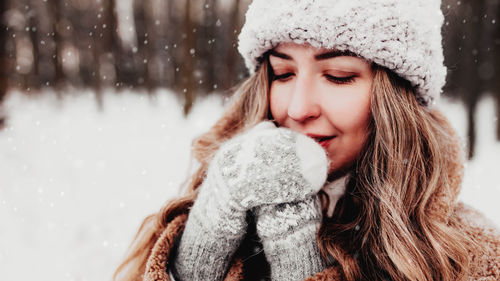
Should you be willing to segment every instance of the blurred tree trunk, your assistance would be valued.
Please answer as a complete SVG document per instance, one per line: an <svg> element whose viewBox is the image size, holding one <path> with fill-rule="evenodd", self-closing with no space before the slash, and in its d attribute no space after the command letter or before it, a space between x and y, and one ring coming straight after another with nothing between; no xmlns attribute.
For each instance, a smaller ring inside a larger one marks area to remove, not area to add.
<svg viewBox="0 0 500 281"><path fill-rule="evenodd" d="M194 83L193 78L194 64L194 60L190 50L194 50L195 43L195 39L193 33L193 28L194 24L191 18L191 0L186 0L185 4L184 25L184 34L186 37L183 46L183 60L182 73L181 77L182 81L184 97L184 114L187 115L190 111L193 105L195 96L194 95Z"/></svg>
<svg viewBox="0 0 500 281"><path fill-rule="evenodd" d="M172 1L167 1L167 11L168 15L167 24L166 43L165 50L167 53L166 75L167 85L171 88L175 90L179 90L181 88L179 76L180 76L179 70L177 50L177 45L178 45L176 41L179 37L180 27L179 29L180 24L179 15L174 0L170 0Z"/></svg>
<svg viewBox="0 0 500 281"><path fill-rule="evenodd" d="M115 56L119 56L121 52L116 46L120 46L120 39L117 34L117 22L115 10L115 2L112 0L108 0L98 6L98 15L96 27L94 29L95 33L93 36L93 58L95 67L94 74L95 72L94 87L96 100L99 108L102 109L104 105L103 102L103 87L116 85L118 69L118 63Z"/></svg>
<svg viewBox="0 0 500 281"><path fill-rule="evenodd" d="M39 32L38 28L39 24L39 20L38 11L35 6L30 10L30 14L28 16L28 22L27 31L29 35L32 47L33 59L32 66L32 70L28 76L28 87L33 88L37 88L40 86L39 77L40 54L39 49Z"/></svg>
<svg viewBox="0 0 500 281"><path fill-rule="evenodd" d="M80 54L78 47L80 40L78 36L79 31L86 28L81 25L82 18L85 18L85 14L72 5L70 5L68 1L63 0L59 4L59 9L60 17L57 26L57 34L59 34L59 39L57 43L60 48L57 55L59 56L59 62L62 66L62 70L64 74L64 82L75 87L82 87L83 85L79 70L79 60L78 58Z"/></svg>
<svg viewBox="0 0 500 281"><path fill-rule="evenodd" d="M493 92L496 103L495 111L496 121L496 137L499 142L500 140L500 24L500 5L499 1L495 1L491 0L489 2L491 6L491 10L493 11L493 15L490 20L490 21L493 26L493 44L492 48L495 55L493 59L494 66L493 79Z"/></svg>
<svg viewBox="0 0 500 281"><path fill-rule="evenodd" d="M233 5L234 5L231 13L230 24L231 29L229 46L227 62L228 70L231 75L229 80L230 84L227 86L230 87L234 84L237 79L237 70L236 72L237 64L237 55L238 57L237 48L237 42L238 31L240 28L240 6L241 0L235 0Z"/></svg>
<svg viewBox="0 0 500 281"><path fill-rule="evenodd" d="M35 41L37 45L36 49L38 53L35 57L36 61L35 70L37 74L40 86L50 86L53 81L55 69L54 68L52 56L55 48L52 35L54 23L54 19L51 16L51 7L50 3L43 1L31 1L37 12L37 22L36 29L37 37Z"/></svg>
<svg viewBox="0 0 500 281"><path fill-rule="evenodd" d="M5 1L0 1L0 106L2 106L7 91L8 77L9 72L8 67L8 63L6 51L7 33L8 35L7 29L7 25L6 20L4 16L7 9L7 1L3 0ZM5 126L5 117L0 114L0 130Z"/></svg>
<svg viewBox="0 0 500 281"><path fill-rule="evenodd" d="M7 28L7 23L5 17L5 13L7 10L7 1L0 1L0 103L2 102L7 90L8 65L7 64L6 51L7 33L8 35Z"/></svg>
<svg viewBox="0 0 500 281"><path fill-rule="evenodd" d="M137 53L135 54L136 60L135 65L138 76L138 82L139 86L144 86L148 89L152 88L151 87L148 71L147 65L149 57L147 42L148 38L147 27L147 18L145 12L144 1L140 0L134 0L134 19L136 32L137 44Z"/></svg>
<svg viewBox="0 0 500 281"><path fill-rule="evenodd" d="M463 64L461 65L462 79L464 86L464 99L467 111L468 129L467 133L468 141L468 155L469 159L473 158L475 153L476 137L476 122L475 113L479 99L484 90L481 82L478 76L479 54L481 47L480 45L482 28L482 20L484 0L471 0L463 4L467 6L463 8L465 14L464 18L464 34L465 34L463 47L462 58Z"/></svg>
<svg viewBox="0 0 500 281"><path fill-rule="evenodd" d="M461 62L461 57L463 53L463 38L462 40L463 32L463 24L459 17L464 16L460 13L460 9L455 0L444 0L442 4L442 9L445 16L445 23L443 27L443 46L445 58L445 64L448 70L447 77L447 82L444 89L446 95L453 98L460 98L463 91L460 84L461 78L461 70L460 66Z"/></svg>
<svg viewBox="0 0 500 281"><path fill-rule="evenodd" d="M235 0L232 4L229 14L224 14L227 18L227 24L222 25L223 27L224 33L220 35L216 53L222 52L225 55L221 63L218 67L219 68L220 82L222 89L227 89L231 87L237 79L237 53L236 49L237 45L237 30L239 29L240 21L240 0Z"/></svg>
<svg viewBox="0 0 500 281"><path fill-rule="evenodd" d="M162 2L164 1L146 0L144 2L144 7L147 20L146 24L146 28L148 36L146 49L148 49L147 58L148 63L146 64L147 72L148 70L149 93L153 93L153 89L157 88L161 85L161 81L163 77L164 67L165 61L164 54L161 50L164 43L162 42L163 30L161 26L161 21L165 16L164 12L159 12L166 10Z"/></svg>
<svg viewBox="0 0 500 281"><path fill-rule="evenodd" d="M96 14L94 10L87 10L82 17L86 18L82 24L84 27L75 29L78 39L75 43L79 50L80 56L79 71L81 80L84 85L88 85L93 88L96 86L96 60L93 49L94 49L95 36L97 36L96 31L93 27L95 20Z"/></svg>
<svg viewBox="0 0 500 281"><path fill-rule="evenodd" d="M203 89L207 92L213 91L216 87L216 70L215 72L216 58L215 48L216 29L217 3L215 0L205 0L203 23L203 34L200 36L202 37L199 41L198 47L200 60L203 60L203 64L201 64L199 68L203 70L203 79L204 85Z"/></svg>
<svg viewBox="0 0 500 281"><path fill-rule="evenodd" d="M495 109L496 123L496 135L497 141L500 141L500 92L497 88L496 92L494 93L495 95L496 105ZM497 57L497 65L499 65L499 60ZM495 82L500 83L500 81L496 80L498 81ZM500 88L500 85L496 87L498 87ZM497 55L498 57L498 54Z"/></svg>
<svg viewBox="0 0 500 281"><path fill-rule="evenodd" d="M99 87L98 75L99 65L95 52L95 38L99 36L99 13L94 5L90 5L85 7L70 7L68 14L72 15L68 17L70 19L73 30L69 34L65 32L65 37L70 46L74 47L78 57L78 66L74 71L78 73L78 78L71 79L74 83L78 83L78 86L83 87L88 87L92 89L95 89Z"/></svg>
<svg viewBox="0 0 500 281"><path fill-rule="evenodd" d="M168 49L168 42L167 38L168 34L173 31L169 29L169 6L171 1L156 0L152 1L151 10L152 17L154 20L154 52L154 58L153 56L155 76L154 74L156 86L163 88L169 86L167 79L168 79L169 62Z"/></svg>
<svg viewBox="0 0 500 281"><path fill-rule="evenodd" d="M117 10L116 12L117 2L114 0L110 0L114 3L110 3L110 7L114 7L113 11L107 11L113 13L113 22L114 29L109 31L114 33L117 39L113 39L113 52L115 60L116 68L116 80L119 87L134 87L138 85L140 76L140 70L138 67L137 48L135 45L125 44L122 39L118 32L119 23L118 17ZM132 4L135 6L135 3Z"/></svg>
<svg viewBox="0 0 500 281"><path fill-rule="evenodd" d="M97 104L98 107L101 111L103 108L102 85L103 74L101 72L102 59L105 55L104 51L106 47L105 43L104 33L102 27L102 23L99 19L95 19L97 22L96 26L98 26L94 30L92 46L93 68L92 75L93 73L92 83Z"/></svg>
<svg viewBox="0 0 500 281"><path fill-rule="evenodd" d="M114 69L114 79L115 85L120 85L123 81L123 76L121 72L120 63L122 59L122 46L121 39L118 33L118 19L116 1L114 0L109 0L106 8L105 9L105 23L107 27L105 31L104 39L106 37L106 45L105 43L107 53L112 54Z"/></svg>
<svg viewBox="0 0 500 281"><path fill-rule="evenodd" d="M60 30L59 29L61 17L61 13L60 0L50 0L51 5L52 9L52 16L54 20L53 29L53 38L55 46L54 51L53 58L53 62L55 70L54 80L53 84L56 88L61 87L64 80L64 72L62 66L61 52L61 48L63 41ZM57 92L59 96L59 91L57 91Z"/></svg>

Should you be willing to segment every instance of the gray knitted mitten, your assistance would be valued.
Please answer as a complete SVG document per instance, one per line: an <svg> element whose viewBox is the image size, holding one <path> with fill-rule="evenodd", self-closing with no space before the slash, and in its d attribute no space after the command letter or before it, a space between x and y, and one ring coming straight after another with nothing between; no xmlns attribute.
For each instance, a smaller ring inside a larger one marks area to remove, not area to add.
<svg viewBox="0 0 500 281"><path fill-rule="evenodd" d="M303 201L258 207L255 212L257 219L257 232L262 242L266 258L270 265L272 280L289 280L291 281L302 280L324 270L327 266L321 257L317 244L316 236L322 219L321 205L317 195L313 195Z"/></svg>
<svg viewBox="0 0 500 281"><path fill-rule="evenodd" d="M290 202L304 201L316 194L324 184L327 174L327 160L324 150L312 139L284 128L277 128L270 122L262 122L250 130L234 138L223 144L208 167L207 176L200 188L198 197L192 208L177 250L172 271L178 280L222 280L227 270L230 261L246 232L246 212L261 205L273 205Z"/></svg>

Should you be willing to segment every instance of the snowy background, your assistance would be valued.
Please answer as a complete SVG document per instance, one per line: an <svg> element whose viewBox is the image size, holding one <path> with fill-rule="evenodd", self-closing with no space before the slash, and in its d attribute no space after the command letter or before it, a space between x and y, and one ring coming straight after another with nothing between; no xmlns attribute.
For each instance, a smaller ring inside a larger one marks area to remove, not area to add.
<svg viewBox="0 0 500 281"><path fill-rule="evenodd" d="M156 95L149 96L132 92L105 93L103 110L98 109L92 92L81 92L58 100L52 92L30 97L15 92L8 96L4 107L8 117L7 127L0 131L0 274L2 281L35 280L41 281L78 280L110 280L113 271L120 262L140 223L145 216L158 210L165 201L179 193L179 187L189 172L189 149L192 138L207 130L221 114L224 107L222 99L216 97L206 98L197 102L187 119L182 115L182 106L174 95L165 90L158 90ZM498 200L500 193L500 175L499 171L500 143L495 141L494 130L498 117L494 115L493 99L486 97L481 100L477 110L478 132L477 156L467 164L461 199L486 213L499 226L500 216ZM441 107L464 141L466 119L463 104L442 100Z"/></svg>

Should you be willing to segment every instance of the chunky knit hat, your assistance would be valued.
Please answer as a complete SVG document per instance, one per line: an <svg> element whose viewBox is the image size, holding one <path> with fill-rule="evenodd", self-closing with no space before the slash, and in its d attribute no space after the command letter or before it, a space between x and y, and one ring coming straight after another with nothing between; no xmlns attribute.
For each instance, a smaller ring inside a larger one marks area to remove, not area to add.
<svg viewBox="0 0 500 281"><path fill-rule="evenodd" d="M446 75L442 46L441 28L444 18L440 8L441 0L253 0L246 14L246 21L240 33L238 49L245 61L247 67L252 74L259 66L262 55L282 42L307 43L315 47L321 47L343 51L347 50L393 71L410 82L416 88L416 97L420 104L428 108L437 101L445 83Z"/></svg>

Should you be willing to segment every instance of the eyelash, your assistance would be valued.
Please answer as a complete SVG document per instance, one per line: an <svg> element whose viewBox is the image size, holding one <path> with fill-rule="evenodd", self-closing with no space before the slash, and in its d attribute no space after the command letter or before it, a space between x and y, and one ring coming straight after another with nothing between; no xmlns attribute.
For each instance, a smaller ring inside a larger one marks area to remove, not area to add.
<svg viewBox="0 0 500 281"><path fill-rule="evenodd" d="M325 74L325 77L327 80L336 84L348 84L353 82L355 78L355 76L341 77L336 77L331 75ZM286 74L278 75L274 75L272 81L278 80L283 82L289 80L287 79L293 75L293 73L284 73Z"/></svg>

